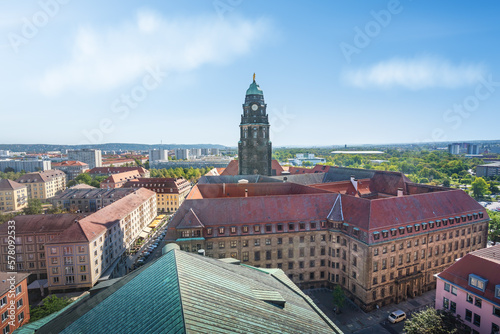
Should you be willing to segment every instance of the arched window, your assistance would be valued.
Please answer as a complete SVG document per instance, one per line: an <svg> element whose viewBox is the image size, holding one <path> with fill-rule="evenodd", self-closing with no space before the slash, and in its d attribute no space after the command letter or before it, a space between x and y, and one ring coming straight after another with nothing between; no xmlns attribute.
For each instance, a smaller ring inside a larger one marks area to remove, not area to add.
<svg viewBox="0 0 500 334"><path fill-rule="evenodd" d="M266 138L266 128L262 128L263 136L263 138Z"/></svg>
<svg viewBox="0 0 500 334"><path fill-rule="evenodd" d="M246 127L244 130L244 138L247 138L248 136L248 130Z"/></svg>
<svg viewBox="0 0 500 334"><path fill-rule="evenodd" d="M257 128L253 128L253 138L257 138Z"/></svg>

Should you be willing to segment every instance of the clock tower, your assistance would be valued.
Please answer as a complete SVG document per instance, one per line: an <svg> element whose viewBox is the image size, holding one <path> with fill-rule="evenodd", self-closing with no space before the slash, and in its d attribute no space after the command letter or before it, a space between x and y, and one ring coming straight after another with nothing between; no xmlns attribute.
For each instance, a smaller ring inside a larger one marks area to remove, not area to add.
<svg viewBox="0 0 500 334"><path fill-rule="evenodd" d="M245 101L243 105L243 114L241 115L240 132L240 140L238 143L238 174L243 175L251 175L256 174L269 176L272 175L271 163L272 153L272 146L269 134L270 127L266 110L267 106L264 100L263 92L257 84L255 80L255 74L253 75L253 81L246 92Z"/></svg>

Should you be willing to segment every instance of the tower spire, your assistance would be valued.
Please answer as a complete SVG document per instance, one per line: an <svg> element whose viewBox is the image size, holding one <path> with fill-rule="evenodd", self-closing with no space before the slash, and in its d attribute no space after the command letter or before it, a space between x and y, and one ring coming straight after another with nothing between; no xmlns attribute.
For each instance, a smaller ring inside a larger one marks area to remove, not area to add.
<svg viewBox="0 0 500 334"><path fill-rule="evenodd" d="M255 72L253 75L253 80L255 83Z"/></svg>

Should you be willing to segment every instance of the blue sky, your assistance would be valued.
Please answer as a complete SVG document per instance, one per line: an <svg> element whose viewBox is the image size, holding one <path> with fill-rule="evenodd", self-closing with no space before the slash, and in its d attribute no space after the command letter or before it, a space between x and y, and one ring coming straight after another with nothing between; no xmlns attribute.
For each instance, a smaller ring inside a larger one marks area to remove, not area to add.
<svg viewBox="0 0 500 334"><path fill-rule="evenodd" d="M0 33L1 121L0 143L92 144L115 142L156 144L160 142L186 144L209 143L236 146L239 134L238 127L244 95L254 72L268 104L274 146L314 146L411 142L483 140L498 139L500 95L500 4L494 1L472 2L442 1L299 1L222 0L158 1L91 1L42 0L0 2Z"/></svg>

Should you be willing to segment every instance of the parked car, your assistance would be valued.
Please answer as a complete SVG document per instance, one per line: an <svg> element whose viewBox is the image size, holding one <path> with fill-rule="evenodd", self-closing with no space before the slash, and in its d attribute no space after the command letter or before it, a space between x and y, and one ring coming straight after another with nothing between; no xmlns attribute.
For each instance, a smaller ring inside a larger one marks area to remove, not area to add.
<svg viewBox="0 0 500 334"><path fill-rule="evenodd" d="M388 315L388 320L392 323L396 323L402 321L406 319L406 314L404 311L400 310L396 310L396 311L391 312L389 316Z"/></svg>
<svg viewBox="0 0 500 334"><path fill-rule="evenodd" d="M147 252L147 251L143 253L144 257L146 257L150 255L150 252Z"/></svg>

